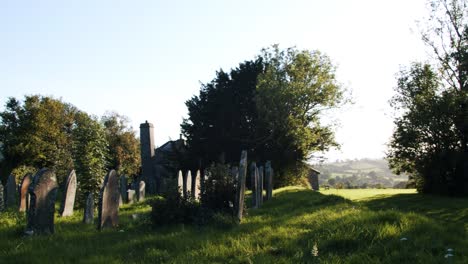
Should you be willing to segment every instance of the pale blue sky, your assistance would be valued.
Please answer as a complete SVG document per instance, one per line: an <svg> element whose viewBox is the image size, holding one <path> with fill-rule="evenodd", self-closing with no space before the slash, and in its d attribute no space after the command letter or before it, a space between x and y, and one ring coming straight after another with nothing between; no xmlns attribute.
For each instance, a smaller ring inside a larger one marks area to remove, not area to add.
<svg viewBox="0 0 468 264"><path fill-rule="evenodd" d="M60 98L91 114L101 115L108 109L129 116L135 129L146 120L155 124L156 145L161 145L170 138L177 138L180 130L179 125L186 114L185 101L198 92L201 82L209 82L219 68L230 69L242 61L254 58L261 48L277 43L283 48L294 46L301 49L318 49L328 54L338 66L338 79L353 92L354 105L327 115L325 122L341 123L336 128L336 136L343 149L326 154L331 159L382 157L393 128L388 101L392 95L399 66L424 57L426 52L417 34L409 30L416 27L414 22L426 13L424 0L398 0L390 1L368 0L340 0L318 1L307 0L271 1L118 1L114 0L72 1L37 1L1 0L0 5L0 110L4 109L6 97L22 98L24 94L43 94Z"/></svg>

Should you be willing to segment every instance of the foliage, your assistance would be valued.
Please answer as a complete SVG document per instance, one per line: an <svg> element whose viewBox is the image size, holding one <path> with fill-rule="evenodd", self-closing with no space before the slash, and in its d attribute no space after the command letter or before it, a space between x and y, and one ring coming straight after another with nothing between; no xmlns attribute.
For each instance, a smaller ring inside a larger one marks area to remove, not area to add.
<svg viewBox="0 0 468 264"><path fill-rule="evenodd" d="M109 159L108 164L108 169L115 169L119 174L123 175L134 176L138 174L141 162L139 140L136 138L135 133L129 123L128 118L117 113L113 112L107 112L101 119L106 131L106 139L108 143L109 151L108 155Z"/></svg>
<svg viewBox="0 0 468 264"><path fill-rule="evenodd" d="M97 232L95 226L82 224L82 212L77 212L73 217L56 218L56 233L51 237L45 236L25 237L21 235L25 224L24 216L17 212L9 214L2 213L0 217L0 259L6 263L53 263L58 262L125 263L222 263L227 261L233 263L440 263L449 263L449 259L444 258L449 248L453 250L453 263L468 263L467 218L468 200L420 195L415 193L399 194L397 190L364 190L359 201L354 201L361 190L338 190L337 195L347 196L351 192L350 200L334 195L326 195L293 186L275 191L275 198L259 209L251 210L240 226L229 229L221 229L210 226L198 226L176 225L154 227L148 224L151 207L144 203L123 206L119 211L119 228Z"/></svg>
<svg viewBox="0 0 468 264"><path fill-rule="evenodd" d="M37 168L48 167L54 169L58 177L59 182L63 182L72 164L71 149L71 131L76 110L73 106L56 99L35 95L31 96L25 96L23 104L14 98L9 98L6 104L5 111L0 113L1 122L0 125L0 142L3 143L1 151L5 157L2 163L2 176L4 177L15 168L23 166L31 166ZM15 175L20 178L25 175Z"/></svg>
<svg viewBox="0 0 468 264"><path fill-rule="evenodd" d="M429 18L427 27L422 33L423 41L433 50L439 71L437 72L428 65L414 64L407 70L402 70L399 75L397 89L397 94L392 100L392 105L403 115L395 120L396 129L389 145L388 157L392 168L396 173L405 172L411 175L411 180L421 192L449 195L468 195L468 106L467 67L468 23L467 4L466 0L431 0L432 12Z"/></svg>
<svg viewBox="0 0 468 264"><path fill-rule="evenodd" d="M234 215L234 208L236 193L236 180L232 174L231 174L229 166L224 164L219 163L215 163L205 170L207 178L204 184L204 190L201 197L202 206L214 212L218 212L225 213L232 216Z"/></svg>
<svg viewBox="0 0 468 264"><path fill-rule="evenodd" d="M76 117L75 124L72 132L74 141L73 142L73 151L74 163L76 170L78 185L79 186L78 201L84 204L88 193L93 193L93 197L99 197L98 193L101 185L106 173L107 150L108 144L107 146L106 136L104 128L99 121L83 112L77 112Z"/></svg>
<svg viewBox="0 0 468 264"><path fill-rule="evenodd" d="M152 204L151 217L154 226L170 225L179 224L189 224L196 223L199 219L201 215L201 206L190 197L186 198L182 197L179 193L175 193L177 194L167 196L163 198L155 200Z"/></svg>
<svg viewBox="0 0 468 264"><path fill-rule="evenodd" d="M280 186L291 183L290 178L283 175L288 169L298 167L301 163L308 159L312 152L327 150L330 146L336 146L331 128L320 124L320 115L327 109L337 107L343 103L343 90L335 79L335 68L328 57L318 51L299 50L292 48L282 51L276 45L269 49L264 49L255 60L242 63L236 68L227 73L221 70L211 82L202 85L199 95L193 97L186 102L190 117L184 121L181 126L193 158L202 158L205 166L217 160L223 152L227 163L236 161L241 150L248 150L250 159L260 162L271 160L278 177L275 185Z"/></svg>

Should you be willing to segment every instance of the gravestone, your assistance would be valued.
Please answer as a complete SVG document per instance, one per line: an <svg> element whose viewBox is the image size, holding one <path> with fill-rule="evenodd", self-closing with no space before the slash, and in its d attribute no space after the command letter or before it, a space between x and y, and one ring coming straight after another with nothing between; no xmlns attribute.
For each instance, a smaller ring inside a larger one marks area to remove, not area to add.
<svg viewBox="0 0 468 264"><path fill-rule="evenodd" d="M28 210L30 202L29 199L29 195L28 190L30 185L32 181L32 175L29 173L27 173L22 180L20 187L20 203L19 210L20 212L24 212Z"/></svg>
<svg viewBox="0 0 468 264"><path fill-rule="evenodd" d="M257 195L258 189L258 169L255 162L252 162L250 168L251 185L252 195L252 206L253 208L257 208L259 207L258 200L258 193Z"/></svg>
<svg viewBox="0 0 468 264"><path fill-rule="evenodd" d="M191 191L192 181L191 171L189 169L186 174L185 183L185 190L184 197L187 198L188 198L189 195L191 195L192 189Z"/></svg>
<svg viewBox="0 0 468 264"><path fill-rule="evenodd" d="M84 211L83 222L86 224L93 224L94 222L94 197L92 193L90 193L87 195L86 202Z"/></svg>
<svg viewBox="0 0 468 264"><path fill-rule="evenodd" d="M135 191L136 190L130 189L128 190L127 191L128 203L131 204L135 203L136 201L136 195Z"/></svg>
<svg viewBox="0 0 468 264"><path fill-rule="evenodd" d="M266 195L265 200L269 200L272 198L273 182L273 170L271 166L271 161L267 161L265 167L265 172L266 190Z"/></svg>
<svg viewBox="0 0 468 264"><path fill-rule="evenodd" d="M179 170L178 175L178 190L179 192L183 197L184 193L184 179L183 174L181 170Z"/></svg>
<svg viewBox="0 0 468 264"><path fill-rule="evenodd" d="M120 194L119 189L119 183L117 174L115 170L111 170L106 176L99 196L98 219L98 229L101 230L104 228L117 226L119 221L118 217L119 201Z"/></svg>
<svg viewBox="0 0 468 264"><path fill-rule="evenodd" d="M12 207L17 206L16 199L16 194L17 190L16 181L14 176L10 174L7 180L7 181L4 192L5 192L5 206L8 207Z"/></svg>
<svg viewBox="0 0 468 264"><path fill-rule="evenodd" d="M198 171L196 172L193 184L192 193L192 197L196 200L200 200L201 181L201 177L200 170L196 170Z"/></svg>
<svg viewBox="0 0 468 264"><path fill-rule="evenodd" d="M243 150L241 154L241 158L239 166L239 170L237 183L236 198L236 210L235 212L237 217L237 221L240 223L242 221L243 215L244 206L245 186L248 163L247 165L247 151Z"/></svg>
<svg viewBox="0 0 468 264"><path fill-rule="evenodd" d="M145 198L145 187L146 185L144 181L139 181L137 192L137 199L139 202L144 200Z"/></svg>
<svg viewBox="0 0 468 264"><path fill-rule="evenodd" d="M126 203L128 202L127 191L127 177L126 179L125 175L122 175L119 180L120 190L121 200L122 198L122 203Z"/></svg>
<svg viewBox="0 0 468 264"><path fill-rule="evenodd" d="M4 188L0 180L0 212L1 212L5 209L4 206L5 208L4 203Z"/></svg>
<svg viewBox="0 0 468 264"><path fill-rule="evenodd" d="M54 234L54 224L55 202L58 189L57 179L55 174L51 169L44 168L35 174L28 190L30 197L30 205L28 211L27 234Z"/></svg>
<svg viewBox="0 0 468 264"><path fill-rule="evenodd" d="M258 180L257 191L257 195L258 203L259 207L261 207L263 203L263 193L264 175L264 170L263 166L260 166L258 169Z"/></svg>
<svg viewBox="0 0 468 264"><path fill-rule="evenodd" d="M75 198L77 186L77 180L75 170L72 170L69 174L67 178L65 187L65 191L63 195L63 199L62 204L60 216L64 217L73 215L74 204L75 202Z"/></svg>

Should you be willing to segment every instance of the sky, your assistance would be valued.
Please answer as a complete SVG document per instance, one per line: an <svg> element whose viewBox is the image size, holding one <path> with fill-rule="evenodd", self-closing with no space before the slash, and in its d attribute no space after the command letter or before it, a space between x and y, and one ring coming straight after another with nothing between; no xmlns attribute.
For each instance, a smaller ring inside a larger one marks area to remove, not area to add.
<svg viewBox="0 0 468 264"><path fill-rule="evenodd" d="M353 104L327 113L323 118L324 123L333 125L341 150L333 150L324 154L328 160L384 157L387 143L393 131L393 116L388 101L392 96L396 81L396 74L400 68L414 61L426 61L427 51L420 39L415 21L427 14L426 0L333 0L321 1L307 0L269 1L255 0L221 1L217 0L183 1L163 1L149 0L121 1L115 0L43 1L1 0L0 5L0 112L9 96L22 99L24 95L39 94L59 98L91 114L101 116L107 111L115 111L130 118L133 128L138 132L139 124L147 121L154 124L156 145L163 145L167 140L179 138L181 120L188 116L185 101L198 94L200 84L211 81L219 69L229 70L243 61L256 58L262 48L278 43L282 49L294 46L300 49L319 50L327 54L337 67L337 79L352 95Z"/></svg>

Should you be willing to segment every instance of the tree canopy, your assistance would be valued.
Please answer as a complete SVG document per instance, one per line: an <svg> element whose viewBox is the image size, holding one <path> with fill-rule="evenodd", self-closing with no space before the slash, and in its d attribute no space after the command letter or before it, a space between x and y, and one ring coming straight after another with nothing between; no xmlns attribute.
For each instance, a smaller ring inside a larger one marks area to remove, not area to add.
<svg viewBox="0 0 468 264"><path fill-rule="evenodd" d="M320 117L324 110L339 106L343 101L343 89L335 79L335 68L328 57L318 51L299 50L292 48L281 50L276 45L262 51L254 60L246 61L228 73L222 70L218 71L215 78L210 82L202 85L199 95L193 97L186 102L190 116L181 125L183 133L186 137L194 161L200 157L206 165L217 160L223 152L226 162L234 162L238 160L241 150L249 150L249 159L261 162L272 160L278 171L276 185L288 184L296 178L287 176L287 172L302 165L314 151L323 151L336 144L332 130L320 123Z"/></svg>

